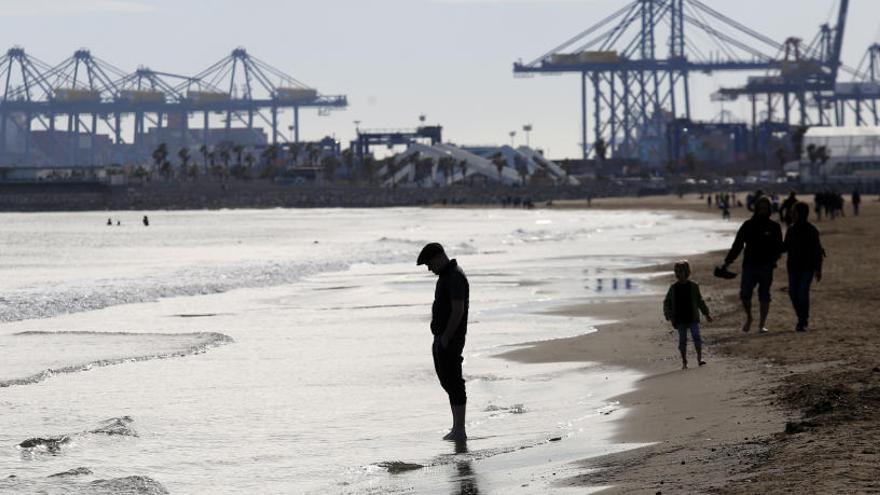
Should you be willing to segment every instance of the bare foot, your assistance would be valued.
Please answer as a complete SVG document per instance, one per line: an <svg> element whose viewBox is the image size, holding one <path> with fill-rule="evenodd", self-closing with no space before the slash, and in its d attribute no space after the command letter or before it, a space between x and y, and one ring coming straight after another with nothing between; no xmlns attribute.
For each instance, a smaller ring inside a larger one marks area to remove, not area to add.
<svg viewBox="0 0 880 495"><path fill-rule="evenodd" d="M466 440L467 436L465 430L450 430L450 432L445 435L442 439L446 441L453 441L458 442Z"/></svg>
<svg viewBox="0 0 880 495"><path fill-rule="evenodd" d="M682 369L685 370L683 369L688 369L687 362L684 362L682 365Z"/></svg>

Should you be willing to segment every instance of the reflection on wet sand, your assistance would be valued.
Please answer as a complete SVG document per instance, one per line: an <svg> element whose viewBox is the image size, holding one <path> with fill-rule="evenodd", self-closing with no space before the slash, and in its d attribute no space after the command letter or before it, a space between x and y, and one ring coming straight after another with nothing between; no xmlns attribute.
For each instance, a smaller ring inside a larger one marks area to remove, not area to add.
<svg viewBox="0 0 880 495"><path fill-rule="evenodd" d="M479 495L480 491L478 486L477 479L472 466L473 462L469 456L463 455L469 453L466 440L455 441L455 454L462 457L456 459L454 475L452 482L453 486L452 495Z"/></svg>

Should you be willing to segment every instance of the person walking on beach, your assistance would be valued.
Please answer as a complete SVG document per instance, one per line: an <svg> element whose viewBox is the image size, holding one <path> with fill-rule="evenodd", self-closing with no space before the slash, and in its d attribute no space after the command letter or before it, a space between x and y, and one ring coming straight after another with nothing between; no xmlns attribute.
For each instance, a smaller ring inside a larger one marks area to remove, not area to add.
<svg viewBox="0 0 880 495"><path fill-rule="evenodd" d="M696 352L698 365L702 366L706 364L702 357L702 342L700 334L700 313L706 316L707 321L713 321L708 308L703 299L698 285L689 279L691 272L689 263L685 260L674 263L674 272L676 280L669 288L663 303L663 309L666 320L671 322L673 326L677 331L679 339L678 344L682 360L682 369L687 369L687 334L690 332Z"/></svg>
<svg viewBox="0 0 880 495"><path fill-rule="evenodd" d="M810 300L810 287L814 277L818 283L822 278L822 266L824 254L818 229L808 221L809 215L809 207L806 203L800 202L794 206L794 223L786 232L784 243L784 249L788 252L786 261L789 280L788 292L798 320L795 330L803 333L808 327Z"/></svg>
<svg viewBox="0 0 880 495"><path fill-rule="evenodd" d="M461 442L467 438L465 426L466 398L465 382L462 375L463 350L466 336L469 301L469 284L467 278L455 259L450 260L439 243L430 243L424 246L417 259L417 265L427 265L428 269L438 276L432 308L431 331L434 336L432 350L435 371L442 387L448 394L453 421L452 429L442 439Z"/></svg>
<svg viewBox="0 0 880 495"><path fill-rule="evenodd" d="M851 197L851 201L853 210L853 216L859 216L859 208L861 201L861 196L860 192L858 188L857 188L852 191Z"/></svg>
<svg viewBox="0 0 880 495"><path fill-rule="evenodd" d="M785 223L786 227L790 227L793 223L793 209L794 205L798 203L795 190L791 190L789 195L786 199L782 204L779 210L780 222Z"/></svg>
<svg viewBox="0 0 880 495"><path fill-rule="evenodd" d="M725 259L722 267L725 271L744 250L741 278L740 296L746 319L742 328L744 332L750 331L753 320L751 299L755 286L758 286L758 297L760 305L760 319L759 330L762 334L767 332L766 324L771 298L770 288L772 283L774 269L783 249L783 240L780 225L771 219L771 204L769 198L762 196L755 201L753 216L742 224L737 233L734 242Z"/></svg>

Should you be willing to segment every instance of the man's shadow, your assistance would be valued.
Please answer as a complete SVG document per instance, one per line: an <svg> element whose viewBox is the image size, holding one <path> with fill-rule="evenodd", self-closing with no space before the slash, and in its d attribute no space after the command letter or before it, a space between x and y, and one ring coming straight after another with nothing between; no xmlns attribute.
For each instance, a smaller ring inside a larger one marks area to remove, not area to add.
<svg viewBox="0 0 880 495"><path fill-rule="evenodd" d="M458 458L454 462L456 474L453 479L453 495L479 495L480 491L478 486L477 479L472 466L473 460L469 457L461 454L469 454L466 440L460 440L455 442L455 448L454 452Z"/></svg>

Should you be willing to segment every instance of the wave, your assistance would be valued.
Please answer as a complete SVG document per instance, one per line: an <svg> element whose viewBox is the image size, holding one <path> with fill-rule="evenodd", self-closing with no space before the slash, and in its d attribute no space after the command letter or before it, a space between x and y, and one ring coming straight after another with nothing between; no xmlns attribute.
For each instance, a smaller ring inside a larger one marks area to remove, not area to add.
<svg viewBox="0 0 880 495"><path fill-rule="evenodd" d="M45 369L33 374L23 377L7 379L0 379L0 388L18 385L29 385L41 382L58 374L82 372L95 368L133 362L181 357L204 353L210 348L234 342L232 338L224 334L213 332L184 333L178 334L144 333L69 331L50 332L42 331L28 331L14 334L10 337L29 339L43 337L56 338L60 336L74 342L79 338L98 337L104 339L105 343L112 344L109 339L119 337L126 340L141 339L168 345L171 349L161 348L143 353L134 352L128 355L99 359L92 359L63 366ZM75 361L76 357L67 357L71 361ZM36 345L46 345L43 341ZM14 345L6 347L14 350Z"/></svg>
<svg viewBox="0 0 880 495"><path fill-rule="evenodd" d="M422 242L403 239L380 238L372 249L359 250L356 256L347 255L345 260L318 262L266 262L217 267L200 267L134 279L119 279L101 280L85 285L27 288L5 293L0 299L0 323L40 318L49 318L61 315L97 310L119 305L152 302L164 298L213 294L227 292L235 289L279 286L298 282L305 278L325 273L346 271L358 263L387 264L415 260ZM477 254L477 248L465 242L454 244L452 254L461 255ZM390 249L384 243L401 243L403 247Z"/></svg>
<svg viewBox="0 0 880 495"><path fill-rule="evenodd" d="M0 300L0 322L8 322L39 318L48 318L64 314L92 311L118 305L152 302L162 298L213 294L241 288L274 286L297 282L303 278L326 272L347 270L351 264L340 262L322 263L272 263L210 269L190 269L160 276L131 279L107 280L84 286L24 289L5 294Z"/></svg>

